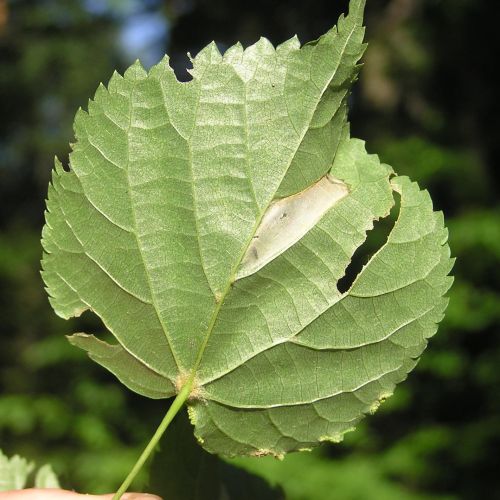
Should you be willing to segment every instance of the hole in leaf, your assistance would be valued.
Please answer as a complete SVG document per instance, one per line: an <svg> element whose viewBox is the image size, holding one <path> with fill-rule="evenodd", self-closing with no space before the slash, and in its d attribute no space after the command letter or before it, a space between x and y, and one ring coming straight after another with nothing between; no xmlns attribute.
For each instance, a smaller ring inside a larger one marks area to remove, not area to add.
<svg viewBox="0 0 500 500"><path fill-rule="evenodd" d="M72 332L85 332L83 333L94 335L101 340L113 344L117 342L113 335L108 330L99 316L92 311L86 309L81 316L73 320L75 325L72 329Z"/></svg>
<svg viewBox="0 0 500 500"><path fill-rule="evenodd" d="M71 167L69 161L69 160L65 161L61 161L61 163L62 167L65 172L69 172L71 171Z"/></svg>
<svg viewBox="0 0 500 500"><path fill-rule="evenodd" d="M186 83L192 80L192 76L190 73L190 71L193 67L191 60L187 53L175 53L170 56L169 64L173 71L178 81L182 83Z"/></svg>
<svg viewBox="0 0 500 500"><path fill-rule="evenodd" d="M401 195L395 191L393 192L394 200L394 204L388 216L374 222L374 227L367 232L366 240L358 247L354 253L350 263L347 267L344 276L338 281L337 286L340 293L344 293L348 291L363 268L377 251L386 243L398 217L400 211Z"/></svg>

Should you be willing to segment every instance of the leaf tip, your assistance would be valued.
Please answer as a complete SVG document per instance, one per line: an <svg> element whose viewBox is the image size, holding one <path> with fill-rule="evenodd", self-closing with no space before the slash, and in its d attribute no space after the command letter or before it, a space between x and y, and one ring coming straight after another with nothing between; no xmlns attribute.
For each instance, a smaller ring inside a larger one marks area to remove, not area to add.
<svg viewBox="0 0 500 500"><path fill-rule="evenodd" d="M125 71L124 76L126 78L134 81L139 80L146 78L147 74L139 59L136 59L132 65Z"/></svg>
<svg viewBox="0 0 500 500"><path fill-rule="evenodd" d="M256 45L262 48L264 52L268 52L272 53L275 49L274 46L269 39L263 36L261 36L258 41Z"/></svg>
<svg viewBox="0 0 500 500"><path fill-rule="evenodd" d="M360 16L361 17L360 22L362 22L362 20L366 4L366 0L351 0L349 6L349 16L353 15L357 20Z"/></svg>
<svg viewBox="0 0 500 500"><path fill-rule="evenodd" d="M277 52L284 52L286 53L295 51L300 49L301 45L301 43L297 34L294 35L294 36L277 46L276 49Z"/></svg>

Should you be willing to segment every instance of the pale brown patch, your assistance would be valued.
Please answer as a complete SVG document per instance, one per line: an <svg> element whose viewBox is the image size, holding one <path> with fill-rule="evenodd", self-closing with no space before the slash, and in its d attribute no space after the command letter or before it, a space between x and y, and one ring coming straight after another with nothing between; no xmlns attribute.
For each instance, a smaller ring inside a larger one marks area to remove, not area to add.
<svg viewBox="0 0 500 500"><path fill-rule="evenodd" d="M205 400L203 387L198 383L196 377L195 377L193 381L190 393L188 398L188 402L193 401L200 401ZM184 371L179 373L175 381L175 389L177 394L181 391L184 386L188 383L191 377L191 372Z"/></svg>
<svg viewBox="0 0 500 500"><path fill-rule="evenodd" d="M83 307L75 308L71 316L76 318L79 317L85 312L91 309L87 306Z"/></svg>
<svg viewBox="0 0 500 500"><path fill-rule="evenodd" d="M386 393L381 395L380 395L379 399L374 402L373 402L368 411L371 415L377 412L381 405L382 404L393 394L389 393Z"/></svg>
<svg viewBox="0 0 500 500"><path fill-rule="evenodd" d="M250 456L255 457L259 457L272 456L277 459L279 460L283 460L284 458L284 454L282 453L277 453L270 450L264 449L257 449L259 450L255 450L250 453Z"/></svg>

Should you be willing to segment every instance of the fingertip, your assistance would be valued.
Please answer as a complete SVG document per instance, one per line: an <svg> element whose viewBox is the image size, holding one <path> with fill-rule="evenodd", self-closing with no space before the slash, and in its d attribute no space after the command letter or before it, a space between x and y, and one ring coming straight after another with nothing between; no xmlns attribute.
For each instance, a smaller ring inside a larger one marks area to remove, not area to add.
<svg viewBox="0 0 500 500"><path fill-rule="evenodd" d="M163 500L159 496L151 494L141 493L126 493L123 497L122 495L122 500Z"/></svg>

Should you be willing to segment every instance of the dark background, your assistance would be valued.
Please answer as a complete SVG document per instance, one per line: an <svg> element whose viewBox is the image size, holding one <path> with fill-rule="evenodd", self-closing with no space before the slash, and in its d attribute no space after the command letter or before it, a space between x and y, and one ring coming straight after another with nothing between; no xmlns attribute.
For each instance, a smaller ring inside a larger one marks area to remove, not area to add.
<svg viewBox="0 0 500 500"><path fill-rule="evenodd" d="M376 152L400 174L408 174L431 192L436 208L444 210L450 230L450 244L457 261L454 271L456 278L446 319L414 373L376 415L365 420L341 445L325 446L311 454L294 454L282 462L263 460L242 463L283 488L290 500L417 500L500 499L500 334L500 216L496 162L500 155L499 103L497 70L499 18L497 2L474 0L368 0L366 20L369 45L361 75L351 98L352 134L367 140L369 152ZM238 40L249 45L263 35L277 44L297 33L303 42L315 39L335 24L339 14L347 9L347 1L325 0L236 1L226 0L74 0L0 1L0 448L8 454L18 453L40 462L51 461L65 486L91 492L111 491L116 488L164 413L167 402L146 400L126 391L113 378L68 344L63 335L85 328L88 333L102 329L91 317L64 323L51 312L39 275L40 233L43 222L44 199L54 154L67 163L74 114L93 94L100 81L106 83L115 68L121 72L138 56L148 68L168 52L179 78L186 79L187 50L194 54L214 38L222 51Z"/></svg>

